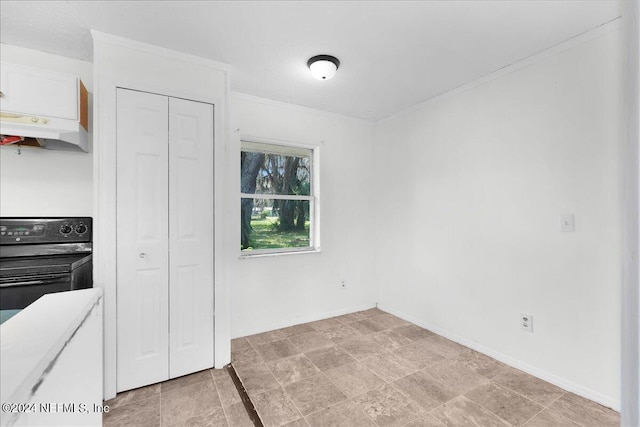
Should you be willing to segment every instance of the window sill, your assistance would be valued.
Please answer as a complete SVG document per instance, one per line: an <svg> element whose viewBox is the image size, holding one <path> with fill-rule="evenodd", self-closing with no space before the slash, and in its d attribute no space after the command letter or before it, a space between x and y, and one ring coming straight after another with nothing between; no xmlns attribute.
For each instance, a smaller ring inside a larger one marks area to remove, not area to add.
<svg viewBox="0 0 640 427"><path fill-rule="evenodd" d="M255 251L249 252L242 252L238 259L242 260L255 258L274 257L293 255L312 254L321 253L321 248L313 248L311 249L297 250L277 252L259 252Z"/></svg>

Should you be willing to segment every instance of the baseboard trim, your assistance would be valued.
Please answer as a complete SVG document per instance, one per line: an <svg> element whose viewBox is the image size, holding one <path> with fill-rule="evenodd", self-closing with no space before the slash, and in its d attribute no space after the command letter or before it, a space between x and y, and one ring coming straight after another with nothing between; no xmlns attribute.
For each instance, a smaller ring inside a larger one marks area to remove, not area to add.
<svg viewBox="0 0 640 427"><path fill-rule="evenodd" d="M399 310L384 304L378 304L378 308L386 312L424 328L453 341L477 351L515 368L562 388L575 394L595 402L619 412L620 412L621 402L617 400L558 376L547 372L536 367L511 357L438 327L408 315Z"/></svg>
<svg viewBox="0 0 640 427"><path fill-rule="evenodd" d="M342 315L370 309L376 307L376 303L369 304L363 305L353 307L320 313L312 315L299 317L282 321L276 322L266 325L261 325L249 328L236 333L232 333L231 338L233 339L247 336L301 324L330 318Z"/></svg>

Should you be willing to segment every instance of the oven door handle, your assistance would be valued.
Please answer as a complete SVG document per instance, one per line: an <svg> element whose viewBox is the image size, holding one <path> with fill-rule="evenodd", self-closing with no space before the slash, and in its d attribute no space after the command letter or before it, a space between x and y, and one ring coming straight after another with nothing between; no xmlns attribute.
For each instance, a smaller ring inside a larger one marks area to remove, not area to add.
<svg viewBox="0 0 640 427"><path fill-rule="evenodd" d="M0 288L20 286L43 285L58 283L65 280L68 280L70 274L66 273L61 273L63 274L48 275L44 277L43 276L30 278L24 278L28 280L10 281L6 280L0 283Z"/></svg>
<svg viewBox="0 0 640 427"><path fill-rule="evenodd" d="M32 280L30 281L12 282L8 283L4 283L0 284L0 287L8 287L21 286L36 285L45 284L53 282L54 281L36 280Z"/></svg>

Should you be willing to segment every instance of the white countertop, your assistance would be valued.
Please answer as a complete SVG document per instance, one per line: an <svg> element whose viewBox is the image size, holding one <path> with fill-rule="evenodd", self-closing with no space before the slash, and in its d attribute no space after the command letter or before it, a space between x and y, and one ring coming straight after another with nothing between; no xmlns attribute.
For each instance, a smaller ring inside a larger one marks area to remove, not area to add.
<svg viewBox="0 0 640 427"><path fill-rule="evenodd" d="M0 387L0 402L28 402L35 390L35 386L41 382L69 341L95 308L102 308L98 304L102 296L102 289L98 288L87 289L49 294L43 296L0 326L0 376L2 380Z"/></svg>

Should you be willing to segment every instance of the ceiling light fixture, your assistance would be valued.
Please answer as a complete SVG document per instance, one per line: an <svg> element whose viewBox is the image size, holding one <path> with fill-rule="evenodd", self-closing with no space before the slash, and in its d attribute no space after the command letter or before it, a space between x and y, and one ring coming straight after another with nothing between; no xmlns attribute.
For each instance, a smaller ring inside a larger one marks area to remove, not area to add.
<svg viewBox="0 0 640 427"><path fill-rule="evenodd" d="M327 80L332 78L335 74L340 65L340 61L333 56L329 55L318 55L313 57L308 60L307 64L312 74L316 79L321 80Z"/></svg>

